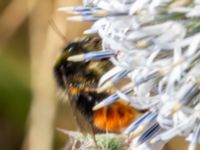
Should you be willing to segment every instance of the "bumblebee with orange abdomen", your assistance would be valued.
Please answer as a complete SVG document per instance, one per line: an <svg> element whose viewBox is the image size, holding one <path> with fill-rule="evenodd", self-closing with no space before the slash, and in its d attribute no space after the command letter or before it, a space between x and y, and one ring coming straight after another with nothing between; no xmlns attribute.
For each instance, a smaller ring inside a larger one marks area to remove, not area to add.
<svg viewBox="0 0 200 150"><path fill-rule="evenodd" d="M101 41L99 37L95 36L88 36L81 39L72 42L67 45L64 49L54 67L54 72L58 85L61 89L67 93L69 100L74 112L76 119L81 131L86 132L120 132L129 125L136 117L137 111L127 104L121 101L118 101L108 106L93 111L93 107L111 94L108 90L104 92L97 92L98 83L101 76L111 68L112 66L111 62L108 59L110 55L116 55L111 51L99 51L101 48ZM78 60L87 60L82 62L78 61L76 62L70 60L75 57ZM93 53L94 50L98 52L99 53ZM83 55L83 53L87 53L87 55ZM95 56L96 60L92 60Z"/></svg>

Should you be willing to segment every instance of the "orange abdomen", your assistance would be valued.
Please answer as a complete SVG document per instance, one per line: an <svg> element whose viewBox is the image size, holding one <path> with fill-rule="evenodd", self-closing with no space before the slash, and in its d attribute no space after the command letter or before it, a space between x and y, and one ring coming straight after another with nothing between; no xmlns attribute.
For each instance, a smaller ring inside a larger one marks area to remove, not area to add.
<svg viewBox="0 0 200 150"><path fill-rule="evenodd" d="M135 109L128 105L123 103L119 101L107 107L103 108L102 108L94 112L94 116L93 121L94 126L100 129L110 132L119 132L126 128L135 120L137 115L137 111Z"/></svg>

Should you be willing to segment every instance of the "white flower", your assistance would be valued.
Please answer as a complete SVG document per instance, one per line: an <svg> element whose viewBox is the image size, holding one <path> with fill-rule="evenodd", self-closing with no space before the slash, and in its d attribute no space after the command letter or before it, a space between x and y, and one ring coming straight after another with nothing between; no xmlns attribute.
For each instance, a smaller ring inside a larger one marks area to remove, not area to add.
<svg viewBox="0 0 200 150"><path fill-rule="evenodd" d="M129 103L134 107L141 110L147 109L150 111L130 125L125 131L125 133L132 133L139 136L133 140L130 149L143 150L159 150L172 138L179 135L184 137L191 142L189 149L194 150L196 145L200 143L200 128L199 124L200 112L200 37L200 25L199 21L200 13L200 0L188 1L158 0L85 0L86 6L95 6L88 9L92 12L98 8L105 14L94 19L97 20L90 29L84 33L98 33L102 40L102 44L103 50L111 50L117 53L116 57L111 57L110 61L116 66L101 77L99 84L99 88L103 87L104 90L113 85L116 81L121 80L124 76L129 77L131 84L117 89L115 93L98 104L94 107L97 109L111 104L120 98ZM95 16L95 13L90 13Z"/></svg>

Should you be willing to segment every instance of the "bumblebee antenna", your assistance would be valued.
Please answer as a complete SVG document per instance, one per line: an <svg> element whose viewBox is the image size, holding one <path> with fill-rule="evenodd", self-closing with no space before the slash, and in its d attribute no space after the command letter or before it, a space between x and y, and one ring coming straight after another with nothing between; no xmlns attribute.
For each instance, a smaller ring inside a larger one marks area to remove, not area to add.
<svg viewBox="0 0 200 150"><path fill-rule="evenodd" d="M50 26L55 32L56 34L57 32L57 34L64 42L68 41L66 37L61 31L56 24L53 18L50 18L48 22Z"/></svg>

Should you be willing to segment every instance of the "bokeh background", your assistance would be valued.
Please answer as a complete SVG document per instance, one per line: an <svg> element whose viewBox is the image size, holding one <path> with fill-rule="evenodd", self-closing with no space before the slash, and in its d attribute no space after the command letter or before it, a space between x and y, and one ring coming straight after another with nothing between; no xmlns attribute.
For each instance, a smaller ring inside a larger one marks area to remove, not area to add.
<svg viewBox="0 0 200 150"><path fill-rule="evenodd" d="M70 109L66 103L59 102L58 96L53 78L52 70L53 64L64 46L75 37L80 36L85 27L90 25L87 23L71 23L66 21L66 15L57 11L57 7L68 5L77 5L82 2L79 0L24 0L1 0L0 3L0 150L16 150L23 149L42 150L61 149L67 139L67 137L57 132L56 128L74 129L75 125L73 121ZM52 28L49 22L50 20L54 20L58 29L66 36L65 40L58 35Z"/></svg>
<svg viewBox="0 0 200 150"><path fill-rule="evenodd" d="M58 94L56 90L55 82L53 78L52 68L55 61L64 46L69 41L81 35L83 30L91 25L88 23L74 23L66 21L67 15L56 11L59 6L66 6L77 5L82 2L79 0L1 0L0 3L0 150L55 150L62 149L68 137L56 131L56 128L62 128L70 130L76 127L69 107L67 103L59 102ZM180 140L175 140L168 145L166 149L176 149L176 145L180 149L186 149L186 146L181 138ZM58 29L65 35L65 39L58 35L52 28L48 22L53 19Z"/></svg>

